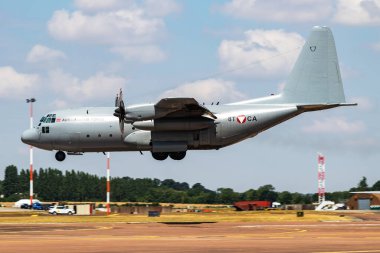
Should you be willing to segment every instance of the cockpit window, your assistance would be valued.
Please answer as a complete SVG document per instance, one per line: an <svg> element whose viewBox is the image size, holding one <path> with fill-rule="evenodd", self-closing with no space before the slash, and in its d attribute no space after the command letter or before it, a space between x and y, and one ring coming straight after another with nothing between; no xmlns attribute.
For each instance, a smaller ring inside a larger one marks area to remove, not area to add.
<svg viewBox="0 0 380 253"><path fill-rule="evenodd" d="M46 116L41 118L40 122L47 123L55 123L56 119L56 114L49 114Z"/></svg>

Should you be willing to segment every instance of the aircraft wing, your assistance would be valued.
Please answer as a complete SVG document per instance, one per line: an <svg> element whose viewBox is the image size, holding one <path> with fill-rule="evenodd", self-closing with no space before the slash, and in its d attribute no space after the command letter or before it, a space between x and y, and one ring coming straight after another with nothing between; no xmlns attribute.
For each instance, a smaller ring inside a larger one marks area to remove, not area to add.
<svg viewBox="0 0 380 253"><path fill-rule="evenodd" d="M203 106L198 103L194 98L164 98L155 104L156 115L161 115L157 118L170 117L188 117L207 116L215 119L217 118L213 113Z"/></svg>

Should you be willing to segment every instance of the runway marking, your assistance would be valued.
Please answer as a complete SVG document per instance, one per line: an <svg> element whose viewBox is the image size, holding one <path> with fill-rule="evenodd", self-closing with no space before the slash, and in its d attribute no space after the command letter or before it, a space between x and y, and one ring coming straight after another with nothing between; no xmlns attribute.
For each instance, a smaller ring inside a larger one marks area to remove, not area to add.
<svg viewBox="0 0 380 253"><path fill-rule="evenodd" d="M312 252L315 253L369 253L380 252L380 249L376 250L366 250L350 251L330 251Z"/></svg>
<svg viewBox="0 0 380 253"><path fill-rule="evenodd" d="M379 227L380 225L380 223L361 223L349 224L343 223L345 224L340 223L334 224L333 223L325 224L321 223L321 224L283 224L267 225L269 224L261 225L243 225L237 226L235 227L244 228L256 228L275 227L340 227L345 226L343 227L351 226L355 227L359 226L360 227L364 226Z"/></svg>
<svg viewBox="0 0 380 253"><path fill-rule="evenodd" d="M269 237L267 238L274 239L292 239L295 237L287 237L283 236L285 237Z"/></svg>
<svg viewBox="0 0 380 253"><path fill-rule="evenodd" d="M87 228L66 228L68 229L60 228L53 229L37 230L29 230L11 231L1 231L0 229L0 235L5 234L13 234L32 233L37 233L56 232L75 231L84 231L103 230L109 230L115 228L112 226L97 226L99 227Z"/></svg>

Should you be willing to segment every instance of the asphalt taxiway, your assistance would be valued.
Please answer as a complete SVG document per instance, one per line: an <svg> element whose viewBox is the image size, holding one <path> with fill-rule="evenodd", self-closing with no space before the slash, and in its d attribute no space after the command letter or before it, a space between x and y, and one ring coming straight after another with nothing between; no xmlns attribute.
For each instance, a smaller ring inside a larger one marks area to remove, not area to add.
<svg viewBox="0 0 380 253"><path fill-rule="evenodd" d="M100 223L96 224L86 223L15 224L0 224L0 249L1 253L16 252L68 252L72 253L81 252L303 252L309 252L320 253L325 252L344 253L367 253L380 252L380 221L362 221L360 222L312 222L270 223L230 222L195 224L172 224L150 223L131 224L125 223Z"/></svg>

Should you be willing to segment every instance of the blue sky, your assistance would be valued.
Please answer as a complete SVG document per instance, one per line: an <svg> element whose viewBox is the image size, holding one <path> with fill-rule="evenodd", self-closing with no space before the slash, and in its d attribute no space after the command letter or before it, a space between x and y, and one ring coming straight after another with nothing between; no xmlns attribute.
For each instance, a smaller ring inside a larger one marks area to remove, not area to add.
<svg viewBox="0 0 380 253"><path fill-rule="evenodd" d="M149 153L112 153L112 176L171 178L193 184L199 182L212 189L222 186L242 191L272 183L277 189L304 192L315 192L317 187L317 151L326 155L327 191L345 190L356 184L365 175L371 185L380 179L380 145L379 112L380 90L378 74L380 70L380 0L374 0L246 0L206 1L144 0L123 0L20 1L0 1L0 111L2 118L0 156L0 178L4 176L4 168L11 163L26 169L29 162L28 147L20 142L21 132L28 127L28 108L24 98L35 96L35 121L51 110L84 106L112 106L117 90L122 86L127 103L155 102L163 96L192 96L203 102L220 101L226 103L280 92L308 33L314 25L329 25L335 36L347 101L360 103L358 107L337 109L306 114L271 129L254 138L218 151L190 151L185 160L158 162L152 159ZM35 150L35 167L81 170L101 176L105 174L105 157L101 154L87 154L77 157L70 156L62 163L55 161L53 152Z"/></svg>

